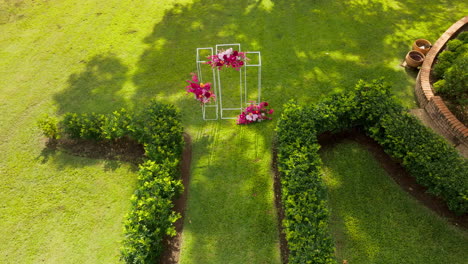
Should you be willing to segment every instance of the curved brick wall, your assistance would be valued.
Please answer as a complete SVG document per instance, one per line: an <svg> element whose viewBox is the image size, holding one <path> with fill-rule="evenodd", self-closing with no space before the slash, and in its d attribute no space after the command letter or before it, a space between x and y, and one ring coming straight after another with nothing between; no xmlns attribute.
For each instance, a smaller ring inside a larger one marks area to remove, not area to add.
<svg viewBox="0 0 468 264"><path fill-rule="evenodd" d="M430 82L431 70L437 56L443 49L448 41L466 25L468 24L468 16L466 16L454 24L438 39L427 54L417 78L415 89L416 96L419 103L420 107L425 109L435 125L437 125L444 134L451 139L457 145L462 144L468 147L468 128L461 123L449 110L443 101L440 96L435 96Z"/></svg>

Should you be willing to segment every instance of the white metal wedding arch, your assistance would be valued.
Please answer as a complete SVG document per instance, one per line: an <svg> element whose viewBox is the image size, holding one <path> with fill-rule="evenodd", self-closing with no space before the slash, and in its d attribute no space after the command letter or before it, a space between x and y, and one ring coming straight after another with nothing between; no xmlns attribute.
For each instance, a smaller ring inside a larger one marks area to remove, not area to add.
<svg viewBox="0 0 468 264"><path fill-rule="evenodd" d="M238 70L238 83L236 79L235 83L231 82L226 83L224 76L228 72L237 72L235 69L228 68L224 68L220 70L216 68L212 68L207 64L207 57L219 53L223 50L230 48L241 52L241 44L216 44L214 50L212 47L202 48L197 48L196 58L197 74L200 82L210 82L213 84L216 100L206 104L202 104L202 114L204 120L231 119L236 119L237 117L250 102L260 103L261 99L261 66L262 68L261 53L258 51L252 51L244 52L247 58L244 65ZM238 99L233 98L232 91L238 84L238 88ZM252 93L251 86L258 86ZM230 86L230 94L226 90L226 86ZM232 105L232 101L238 101L238 103ZM231 113L236 113L234 117ZM225 89L223 93L223 86Z"/></svg>

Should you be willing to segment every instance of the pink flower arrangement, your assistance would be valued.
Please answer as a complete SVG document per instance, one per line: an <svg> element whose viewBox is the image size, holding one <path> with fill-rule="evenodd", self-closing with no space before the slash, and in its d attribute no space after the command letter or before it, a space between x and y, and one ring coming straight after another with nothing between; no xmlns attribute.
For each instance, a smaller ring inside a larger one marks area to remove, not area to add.
<svg viewBox="0 0 468 264"><path fill-rule="evenodd" d="M223 66L227 67L231 67L237 70L238 70L244 65L244 61L248 59L246 57L244 52L233 51L233 50L234 49L230 48L226 50L221 50L218 54L206 57L210 60L205 64L209 64L214 68L218 67L218 70L221 70Z"/></svg>
<svg viewBox="0 0 468 264"><path fill-rule="evenodd" d="M238 117L237 122L237 124L248 124L256 122L260 122L264 120L271 120L272 118L267 116L273 114L274 110L268 107L269 104L266 102L261 102L259 105L252 103L247 107L244 110Z"/></svg>
<svg viewBox="0 0 468 264"><path fill-rule="evenodd" d="M202 103L200 104L205 104L210 102L212 98L214 100L216 96L215 95L211 90L211 84L209 83L200 83L196 74L192 73L192 80L188 80L186 81L190 84L186 86L188 94L189 93L193 93L196 99Z"/></svg>

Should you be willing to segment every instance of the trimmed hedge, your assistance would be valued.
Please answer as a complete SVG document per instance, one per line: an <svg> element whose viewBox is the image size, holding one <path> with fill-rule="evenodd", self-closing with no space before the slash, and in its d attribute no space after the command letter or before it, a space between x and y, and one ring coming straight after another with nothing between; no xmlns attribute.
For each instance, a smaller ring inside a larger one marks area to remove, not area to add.
<svg viewBox="0 0 468 264"><path fill-rule="evenodd" d="M292 102L287 105L277 125L278 148L278 168L280 173L282 195L285 217L283 223L290 252L289 263L334 263L334 247L328 232L328 218L329 214L326 204L326 191L321 178L321 161L317 152L319 148L316 136L327 131L337 132L356 126L363 127L368 135L381 144L386 152L401 163L421 185L427 187L429 192L444 199L450 209L458 214L468 213L468 161L459 155L457 151L440 137L428 129L392 98L389 86L378 80L371 83L360 81L353 91L333 95L313 106L300 106Z"/></svg>
<svg viewBox="0 0 468 264"><path fill-rule="evenodd" d="M174 206L172 200L183 191L183 186L180 179L179 164L184 142L182 134L183 130L180 119L180 115L174 106L163 104L153 100L148 107L138 114L131 113L123 109L116 111L109 115L90 113L92 114L83 114L69 113L64 116L63 120L57 123L53 118L48 117L38 122L45 135L55 139L61 136L72 138L83 138L97 140L109 139L113 140L123 137L129 137L144 145L146 160L140 167L137 188L131 199L132 210L126 217L124 225L124 233L125 237L122 242L121 257L126 263L156 263L163 249L162 242L165 235L174 236L176 232L173 224L181 216L171 210Z"/></svg>
<svg viewBox="0 0 468 264"><path fill-rule="evenodd" d="M289 263L335 263L333 242L328 232L328 221L329 213L326 202L326 190L321 178L321 161L317 152L319 148L316 138L315 122L309 117L308 112L301 107L294 104L289 104L285 108L277 126L278 144L278 167L281 177L281 186L284 214L283 226L285 230L289 253Z"/></svg>
<svg viewBox="0 0 468 264"><path fill-rule="evenodd" d="M438 60L434 67L433 71L434 75L440 80L434 83L434 88L437 93L457 104L463 106L468 106L468 74L466 73L468 69L468 30L459 34L456 39L450 40L447 44L447 49L438 55Z"/></svg>

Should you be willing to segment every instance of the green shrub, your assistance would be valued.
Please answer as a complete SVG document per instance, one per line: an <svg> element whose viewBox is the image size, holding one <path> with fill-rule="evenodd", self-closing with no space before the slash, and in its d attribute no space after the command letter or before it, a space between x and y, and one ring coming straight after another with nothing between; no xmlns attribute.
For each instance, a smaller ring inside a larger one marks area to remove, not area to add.
<svg viewBox="0 0 468 264"><path fill-rule="evenodd" d="M291 102L286 106L277 126L278 169L280 173L283 206L285 213L283 224L290 253L288 263L334 263L333 255L334 249L328 231L328 210L326 204L326 192L321 179L321 160L317 153L319 146L316 141L316 136L326 131L338 131L355 126L360 126L383 147L386 152L401 163L421 185L427 187L429 192L445 200L450 210L460 214L468 213L468 161L460 156L457 151L440 137L425 127L414 117L408 114L406 110L392 98L389 87L380 80L369 83L360 81L353 91L334 95L312 106L300 106Z"/></svg>
<svg viewBox="0 0 468 264"><path fill-rule="evenodd" d="M438 94L442 94L444 98L448 99L453 102L460 105L468 105L468 53L466 53L462 56L461 56L456 60L453 63L444 73L444 79L437 81L434 85L435 90Z"/></svg>
<svg viewBox="0 0 468 264"><path fill-rule="evenodd" d="M173 236L176 234L173 224L181 216L172 211L174 197L180 193L183 187L179 177L179 162L183 146L183 130L180 119L180 115L174 106L163 104L153 100L150 105L137 115L130 113L124 109L116 111L109 115L91 113L87 114L66 113L58 128L57 122L50 118L39 121L39 125L46 135L53 137L62 132L70 138L81 138L98 140L107 139L117 139L123 137L131 137L144 145L147 161L140 166L138 186L131 200L132 204L132 210L127 216L124 226L125 237L122 242L121 257L126 263L156 263L162 251L162 241L165 235Z"/></svg>
<svg viewBox="0 0 468 264"><path fill-rule="evenodd" d="M122 244L122 259L129 263L155 263L162 252L162 240L165 235L174 236L176 231L172 225L180 216L172 211L174 196L179 194L183 187L179 178L178 166L183 146L183 130L180 119L180 115L174 106L163 104L153 100L148 107L127 124L128 134L144 145L147 160L140 168L139 184L132 200L133 209L127 217L124 228L125 238Z"/></svg>
<svg viewBox="0 0 468 264"><path fill-rule="evenodd" d="M133 114L127 111L127 110L123 108L119 111L114 111L112 114L108 115L102 127L102 131L104 138L112 140L112 139L116 139L121 138L129 134L129 130L131 126L133 118Z"/></svg>
<svg viewBox="0 0 468 264"><path fill-rule="evenodd" d="M385 115L372 127L368 129L370 136L375 139L378 143L384 147L385 151L393 157L399 160L409 173L422 185L428 188L429 192L444 199L451 211L461 214L468 212L468 162L458 154L458 152L441 138L425 127L414 117L404 112L398 113L389 113Z"/></svg>
<svg viewBox="0 0 468 264"><path fill-rule="evenodd" d="M138 187L131 199L133 210L127 215L124 227L125 238L122 243L122 259L127 263L156 263L163 249L162 242L165 235L174 236L176 233L173 223L180 218L179 214L172 211L173 204L172 199L181 192L183 188L181 181L174 179L174 172L178 162L172 163L158 164L153 161L147 161L140 166Z"/></svg>
<svg viewBox="0 0 468 264"><path fill-rule="evenodd" d="M434 88L437 94L454 103L463 106L468 105L468 32L461 32L457 38L452 40L447 43L447 49L438 55L438 60L433 69L434 76L439 79L434 85Z"/></svg>
<svg viewBox="0 0 468 264"><path fill-rule="evenodd" d="M93 113L89 114L86 113L82 114L70 113L66 113L63 120L60 124L60 127L62 127L65 134L66 134L71 138L77 139L80 138L96 140L101 140L105 138L103 131L103 127L107 119L106 115Z"/></svg>
<svg viewBox="0 0 468 264"><path fill-rule="evenodd" d="M59 132L58 125L57 127L58 122L56 118L45 115L44 117L39 120L38 120L37 124L38 126L42 131L45 136L52 139L56 139L60 138L60 134Z"/></svg>
<svg viewBox="0 0 468 264"><path fill-rule="evenodd" d="M321 177L320 169L321 163L318 153L319 146L316 142L316 134L314 118L310 116L311 111L306 111L295 104L291 103L286 106L277 126L278 140L278 169L281 175L281 190L285 216L282 224L285 230L289 253L289 263L335 263L334 256L334 247L328 229L328 220L329 214L326 202L326 192Z"/></svg>
<svg viewBox="0 0 468 264"><path fill-rule="evenodd" d="M63 119L59 124L65 135L66 135L71 138L77 139L81 137L81 123L79 115L76 113L66 113L63 118Z"/></svg>
<svg viewBox="0 0 468 264"><path fill-rule="evenodd" d="M465 43L467 43L468 41L468 31L466 31L459 33L459 35L457 37L457 39L459 39L463 41Z"/></svg>

